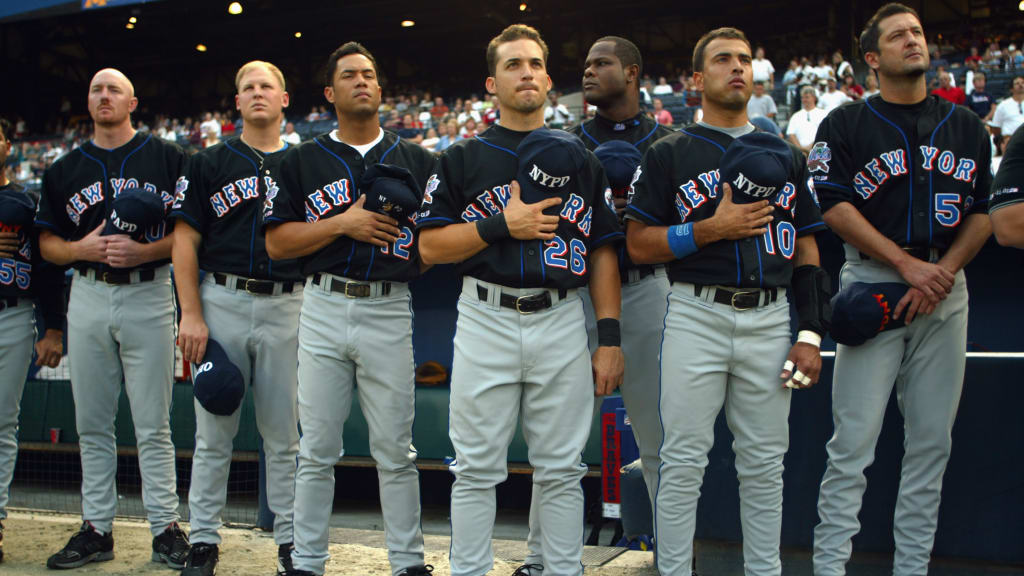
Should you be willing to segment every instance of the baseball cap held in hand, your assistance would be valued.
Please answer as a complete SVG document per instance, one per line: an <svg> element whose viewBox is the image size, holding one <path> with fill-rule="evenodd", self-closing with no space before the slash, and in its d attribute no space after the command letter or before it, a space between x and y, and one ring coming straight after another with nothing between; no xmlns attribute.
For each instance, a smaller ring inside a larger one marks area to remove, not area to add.
<svg viewBox="0 0 1024 576"><path fill-rule="evenodd" d="M792 158L792 152L786 143L777 136L763 132L753 132L736 138L729 146L719 161L719 170L722 183L728 183L732 190L733 203L749 203L764 200L772 200L785 185L789 177L789 168Z"/></svg>
<svg viewBox="0 0 1024 576"><path fill-rule="evenodd" d="M420 206L420 194L417 192L420 188L410 171L401 166L385 164L374 164L367 169L360 180L360 190L366 197L364 209L387 215L402 223L409 221L411 216L415 214Z"/></svg>
<svg viewBox="0 0 1024 576"><path fill-rule="evenodd" d="M860 345L883 331L905 326L903 318L893 318L893 313L897 304L910 288L905 284L895 282L885 283L871 283L855 282L843 288L832 300L832 321L830 333L837 343L852 346Z"/></svg>
<svg viewBox="0 0 1024 576"><path fill-rule="evenodd" d="M579 138L564 131L545 128L538 128L525 137L517 147L518 167L516 178L520 186L520 197L525 204L534 203L552 197L567 198L570 191L576 190L580 174L586 164L587 150Z"/></svg>
<svg viewBox="0 0 1024 576"><path fill-rule="evenodd" d="M244 382L243 377L238 367L231 362L221 345L210 337L207 341L206 351L201 363L197 364L193 380L195 397L204 409L213 414L224 416L233 414L238 408L244 395Z"/></svg>
<svg viewBox="0 0 1024 576"><path fill-rule="evenodd" d="M165 210L163 202L158 194L135 187L122 189L111 202L111 210L101 235L126 234L137 240L141 239L146 229L160 222L165 216Z"/></svg>

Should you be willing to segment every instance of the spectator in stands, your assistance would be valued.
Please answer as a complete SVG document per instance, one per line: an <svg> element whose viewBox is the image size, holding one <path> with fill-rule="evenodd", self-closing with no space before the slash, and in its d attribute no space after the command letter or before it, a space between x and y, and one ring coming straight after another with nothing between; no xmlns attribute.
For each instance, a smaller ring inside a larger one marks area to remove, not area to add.
<svg viewBox="0 0 1024 576"><path fill-rule="evenodd" d="M1010 69L1018 70L1024 67L1024 54L1012 43L1007 50L1007 68Z"/></svg>
<svg viewBox="0 0 1024 576"><path fill-rule="evenodd" d="M774 76L775 70L770 60L765 58L765 51L763 46L758 46L755 51L755 56L752 62L752 67L753 81L756 82L760 81L765 83L771 90L774 86Z"/></svg>
<svg viewBox="0 0 1024 576"><path fill-rule="evenodd" d="M798 85L797 83L800 78L801 73L799 61L795 58L789 61L789 66L783 77L783 83L786 93L786 102L787 106L791 106L796 97L798 90Z"/></svg>
<svg viewBox="0 0 1024 576"><path fill-rule="evenodd" d="M971 46L969 55L965 59L965 65L966 65L972 62L977 65L981 65L982 59L979 53L977 46Z"/></svg>
<svg viewBox="0 0 1024 576"><path fill-rule="evenodd" d="M651 94L653 89L652 83L648 80L645 80L641 85L640 90L641 106L648 106L652 105L652 98Z"/></svg>
<svg viewBox="0 0 1024 576"><path fill-rule="evenodd" d="M467 117L466 121L459 133L460 139L466 139L475 137L479 133L477 121L471 117Z"/></svg>
<svg viewBox="0 0 1024 576"><path fill-rule="evenodd" d="M747 104L747 112L748 118L752 118L761 116L773 119L777 113L777 107L772 97L766 93L764 81L753 81L753 92Z"/></svg>
<svg viewBox="0 0 1024 576"><path fill-rule="evenodd" d="M665 76L660 76L657 85L653 87L652 96L658 96L669 95L673 93L673 88L668 84Z"/></svg>
<svg viewBox="0 0 1024 576"><path fill-rule="evenodd" d="M703 111L702 107L698 107L693 110L692 117L692 123L698 123L702 122L703 118Z"/></svg>
<svg viewBox="0 0 1024 576"><path fill-rule="evenodd" d="M434 99L434 103L430 111L431 116L435 119L435 123L447 114L449 113L449 108L445 105L442 97L437 97Z"/></svg>
<svg viewBox="0 0 1024 576"><path fill-rule="evenodd" d="M684 96L684 102L686 106L691 107L700 106L702 97L700 92L697 90L696 85L691 75L686 78L685 85Z"/></svg>
<svg viewBox="0 0 1024 576"><path fill-rule="evenodd" d="M982 59L984 66L995 71L1003 67L1003 59L1004 55L997 41L991 42Z"/></svg>
<svg viewBox="0 0 1024 576"><path fill-rule="evenodd" d="M873 71L869 70L865 78L865 90L862 97L867 98L875 95L879 93L879 87L877 77Z"/></svg>
<svg viewBox="0 0 1024 576"><path fill-rule="evenodd" d="M423 131L423 125L411 112L407 112L402 118L401 128L397 132L400 137L407 140L413 140L418 137L422 137Z"/></svg>
<svg viewBox="0 0 1024 576"><path fill-rule="evenodd" d="M814 69L814 74L818 77L819 82L826 81L830 78L835 79L835 71L827 62L826 56L820 55L817 60L817 65Z"/></svg>
<svg viewBox="0 0 1024 576"><path fill-rule="evenodd" d="M653 98L653 109L652 116L657 123L668 126L673 126L673 118L671 113L666 109L664 109L663 104L660 98Z"/></svg>
<svg viewBox="0 0 1024 576"><path fill-rule="evenodd" d="M992 129L992 134L997 141L1003 136L1010 136L1024 121L1024 76L1018 76L1013 79L1010 97L1003 100L997 105L991 121L989 125Z"/></svg>
<svg viewBox="0 0 1024 576"><path fill-rule="evenodd" d="M966 95L963 90L951 84L951 73L943 71L938 75L939 84L938 88L934 89L931 93L955 104L962 105L966 102Z"/></svg>
<svg viewBox="0 0 1024 576"><path fill-rule="evenodd" d="M749 118L749 122L759 130L766 133L772 134L781 138L783 137L782 132L778 125L771 119L764 116L756 116L758 117Z"/></svg>
<svg viewBox="0 0 1024 576"><path fill-rule="evenodd" d="M478 111L474 110L472 106L472 102L467 100L463 105L462 111L458 114L457 118L459 125L465 125L469 118L471 119L476 123L480 122L481 118Z"/></svg>
<svg viewBox="0 0 1024 576"><path fill-rule="evenodd" d="M297 145L301 143L301 137L295 130L295 125L291 122L286 122L285 129L282 138L283 141L290 145Z"/></svg>
<svg viewBox="0 0 1024 576"><path fill-rule="evenodd" d="M853 68L851 64L843 58L841 50L837 50L833 53L832 58L833 66L835 70L835 74L837 78L842 78L847 74L853 75Z"/></svg>
<svg viewBox="0 0 1024 576"><path fill-rule="evenodd" d="M788 139L806 154L810 151L815 139L819 125L826 116L826 112L817 106L818 102L817 94L814 88L809 85L800 90L801 109L790 116L786 132Z"/></svg>
<svg viewBox="0 0 1024 576"><path fill-rule="evenodd" d="M484 110L482 117L482 121L485 125L489 126L497 123L500 115L500 109L498 103L498 97L492 94L491 99L490 106Z"/></svg>
<svg viewBox="0 0 1024 576"><path fill-rule="evenodd" d="M402 128L402 120L400 112L396 109L392 109L388 114L387 118L383 124L383 129L396 132Z"/></svg>
<svg viewBox="0 0 1024 576"><path fill-rule="evenodd" d="M836 79L830 76L826 81L826 89L819 97L818 107L823 109L827 113L834 109L851 100L845 93L836 89Z"/></svg>
<svg viewBox="0 0 1024 576"><path fill-rule="evenodd" d="M200 126L200 132L204 135L213 133L219 141L222 129L219 120L215 118L213 113L208 112L204 115L204 119Z"/></svg>
<svg viewBox="0 0 1024 576"><path fill-rule="evenodd" d="M434 149L439 153L460 139L458 123L454 120L450 120L443 124L444 130L442 134L439 130L439 141Z"/></svg>
<svg viewBox="0 0 1024 576"><path fill-rule="evenodd" d="M429 128L424 136L421 138L420 145L434 152L439 141L438 131L433 128Z"/></svg>
<svg viewBox="0 0 1024 576"><path fill-rule="evenodd" d="M849 97L853 100L858 100L862 98L864 93L864 88L857 83L853 74L851 72L842 76L842 85L840 89Z"/></svg>
<svg viewBox="0 0 1024 576"><path fill-rule="evenodd" d="M544 120L546 125L550 128L564 128L572 124L574 120L574 116L565 105L558 102L559 93L553 90L548 93L549 104L544 111ZM664 81L664 76L659 80ZM672 87L669 87L670 92Z"/></svg>
<svg viewBox="0 0 1024 576"><path fill-rule="evenodd" d="M967 96L971 95L974 88L974 83L973 81L974 77L978 72L978 61L971 60L965 61L966 71L964 77L963 87Z"/></svg>

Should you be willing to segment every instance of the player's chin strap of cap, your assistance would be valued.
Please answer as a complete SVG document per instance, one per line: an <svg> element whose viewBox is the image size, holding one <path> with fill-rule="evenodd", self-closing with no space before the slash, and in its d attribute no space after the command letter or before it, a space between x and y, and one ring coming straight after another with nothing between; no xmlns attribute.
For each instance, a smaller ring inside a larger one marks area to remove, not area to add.
<svg viewBox="0 0 1024 576"><path fill-rule="evenodd" d="M831 301L830 278L827 272L819 266L810 265L798 266L794 271L791 283L793 290L799 321L798 342L804 342L820 348L821 337L828 332L831 321Z"/></svg>

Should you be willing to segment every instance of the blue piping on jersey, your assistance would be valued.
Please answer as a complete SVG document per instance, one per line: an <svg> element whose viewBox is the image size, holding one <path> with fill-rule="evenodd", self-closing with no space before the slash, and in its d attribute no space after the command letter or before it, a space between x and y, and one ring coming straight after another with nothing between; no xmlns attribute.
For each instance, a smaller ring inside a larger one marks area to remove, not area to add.
<svg viewBox="0 0 1024 576"><path fill-rule="evenodd" d="M718 143L710 139L690 132L684 129L680 129L680 131L690 136L707 142L712 144L724 153L726 149Z"/></svg>
<svg viewBox="0 0 1024 576"><path fill-rule="evenodd" d="M321 143L319 139L314 139L314 141L319 147L342 163L349 175L349 179L353 186L356 184L353 177L352 172L349 166L340 156L329 149Z"/></svg>
<svg viewBox="0 0 1024 576"><path fill-rule="evenodd" d="M650 137L654 135L660 125L656 122L654 127L645 137L632 144L638 145L649 139Z"/></svg>
<svg viewBox="0 0 1024 576"><path fill-rule="evenodd" d="M741 286L741 267L740 254L738 245L738 241L734 241L735 253L736 262L737 270L737 287Z"/></svg>
<svg viewBox="0 0 1024 576"><path fill-rule="evenodd" d="M168 216L168 218L176 218L186 220L188 224L192 226L197 231L201 230L201 225L187 214L181 211L172 211Z"/></svg>
<svg viewBox="0 0 1024 576"><path fill-rule="evenodd" d="M934 169L929 172L929 247L932 243L933 227L935 208L935 198L933 193ZM956 105L950 107L949 111L939 124L933 130L929 143L929 147L933 147L935 136L939 129L948 119L956 108Z"/></svg>
<svg viewBox="0 0 1024 576"><path fill-rule="evenodd" d="M909 186L907 216L907 234L906 239L907 245L911 245L911 236L913 207L913 154L906 135L900 127L882 115L871 105L869 99L864 99L865 104L870 111L894 128L900 134L904 141L907 153L908 180Z"/></svg>
<svg viewBox="0 0 1024 576"><path fill-rule="evenodd" d="M370 274L373 264L376 252L377 251L375 246L371 244L370 249L371 247L370 261L367 267L366 273L364 277L365 280L369 280Z"/></svg>
<svg viewBox="0 0 1024 576"><path fill-rule="evenodd" d="M760 244L755 236L756 251L758 258L759 287L763 287L763 273L761 253ZM768 232L770 235L770 227Z"/></svg>
<svg viewBox="0 0 1024 576"><path fill-rule="evenodd" d="M119 180L123 180L124 176L123 176L125 167L128 160L132 155L144 147L147 142L152 138L152 134L149 134L143 142L138 146L127 154L123 160L119 172Z"/></svg>
<svg viewBox="0 0 1024 576"><path fill-rule="evenodd" d="M540 256L540 261L542 276L542 285L546 280L546 263L544 255L544 250L543 241L538 240L538 248ZM569 256L571 260L571 250Z"/></svg>
<svg viewBox="0 0 1024 576"><path fill-rule="evenodd" d="M421 224L425 222L438 221L451 222L455 222L455 220L450 218L444 217L431 217L427 218L417 219L417 225Z"/></svg>
<svg viewBox="0 0 1024 576"><path fill-rule="evenodd" d="M824 227L827 225L823 222L819 221L797 229L797 234L806 230L818 227Z"/></svg>
<svg viewBox="0 0 1024 576"><path fill-rule="evenodd" d="M348 257L345 270L344 269L343 275L348 278L348 272L351 265L352 259L354 255L356 247L356 241L352 240L352 248Z"/></svg>
<svg viewBox="0 0 1024 576"><path fill-rule="evenodd" d="M594 240L594 244L599 243L604 240L610 237L617 236L624 236L624 234L620 232L616 231L607 234Z"/></svg>
<svg viewBox="0 0 1024 576"><path fill-rule="evenodd" d="M581 122L580 126L582 133L588 138L596 145L600 146L602 144L598 140L591 135L587 131L583 122L582 124Z"/></svg>
<svg viewBox="0 0 1024 576"><path fill-rule="evenodd" d="M259 211L257 211L253 220L250 241L250 252L249 275L251 278L254 274L254 256L255 242L256 226L259 216ZM258 190L260 176L259 167L254 160L232 146L225 140L224 144L227 149L248 161L256 172L257 185Z"/></svg>
<svg viewBox="0 0 1024 576"><path fill-rule="evenodd" d="M834 188L839 189L845 191L852 192L852 188L839 184L832 183L828 182L815 182L813 187L817 187L821 186Z"/></svg>
<svg viewBox="0 0 1024 576"><path fill-rule="evenodd" d="M635 142L630 143L636 146L642 143L650 138L657 130L660 125L656 123L654 127L647 135L640 139ZM586 130L585 126L582 122L580 126L582 133L590 139L595 145L600 146L602 143L595 138Z"/></svg>
<svg viewBox="0 0 1024 576"><path fill-rule="evenodd" d="M658 225L665 225L662 221L652 215L647 213L633 205L626 206L626 210L632 210L636 212L654 222Z"/></svg>
<svg viewBox="0 0 1024 576"><path fill-rule="evenodd" d="M518 157L517 153L501 146L489 142L484 138L477 136L476 140L481 142L486 145L491 147L505 152L517 158Z"/></svg>
<svg viewBox="0 0 1024 576"><path fill-rule="evenodd" d="M520 240L520 250L521 268L520 273L521 271L521 278L520 287L525 287L525 273L524 250L524 242Z"/></svg>
<svg viewBox="0 0 1024 576"><path fill-rule="evenodd" d="M397 136L395 142L383 153L377 163L383 163L385 158L391 151L395 149L401 140L401 136Z"/></svg>

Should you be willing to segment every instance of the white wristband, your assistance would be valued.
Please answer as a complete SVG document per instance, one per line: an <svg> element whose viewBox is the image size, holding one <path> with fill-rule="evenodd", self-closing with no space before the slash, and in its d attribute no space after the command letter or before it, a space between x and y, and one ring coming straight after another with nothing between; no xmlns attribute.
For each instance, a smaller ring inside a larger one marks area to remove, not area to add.
<svg viewBox="0 0 1024 576"><path fill-rule="evenodd" d="M802 330L798 332L797 343L806 343L819 348L822 340L822 336L811 330Z"/></svg>

